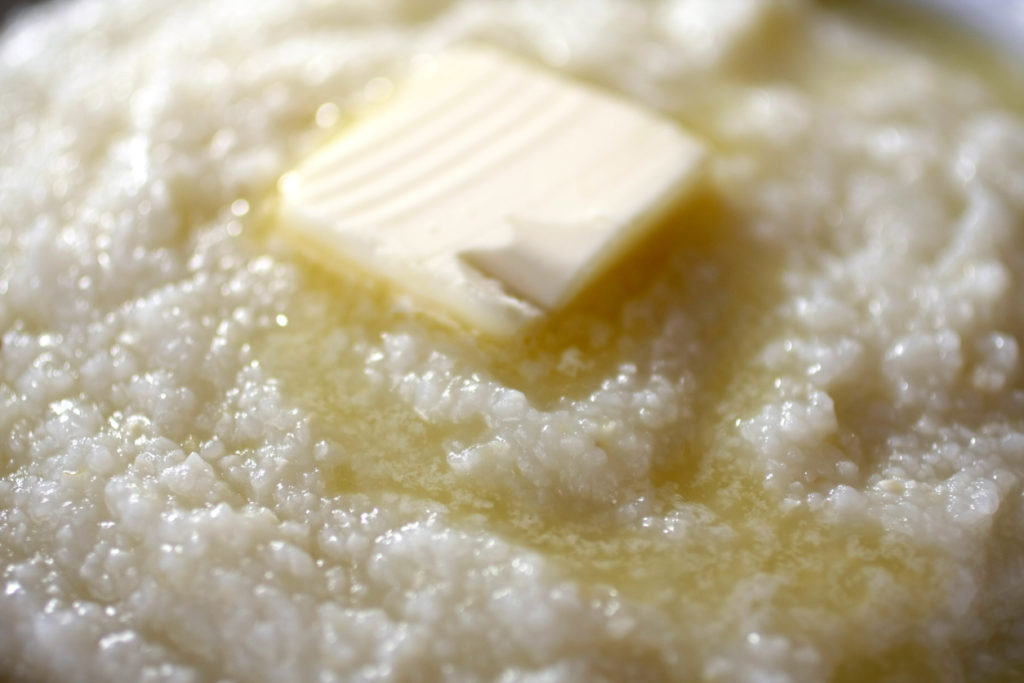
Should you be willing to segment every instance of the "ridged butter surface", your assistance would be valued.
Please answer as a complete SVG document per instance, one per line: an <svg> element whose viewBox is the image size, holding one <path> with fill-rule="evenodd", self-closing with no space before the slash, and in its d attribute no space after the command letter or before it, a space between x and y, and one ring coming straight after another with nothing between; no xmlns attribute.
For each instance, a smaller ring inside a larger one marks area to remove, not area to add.
<svg viewBox="0 0 1024 683"><path fill-rule="evenodd" d="M658 215L680 198L695 181L704 155L702 145L675 123L620 98L491 50L461 48L445 53L410 77L390 100L362 117L281 179L281 225L328 265L359 266L394 283L427 303L430 310L490 333L506 333L566 303L640 237Z"/></svg>

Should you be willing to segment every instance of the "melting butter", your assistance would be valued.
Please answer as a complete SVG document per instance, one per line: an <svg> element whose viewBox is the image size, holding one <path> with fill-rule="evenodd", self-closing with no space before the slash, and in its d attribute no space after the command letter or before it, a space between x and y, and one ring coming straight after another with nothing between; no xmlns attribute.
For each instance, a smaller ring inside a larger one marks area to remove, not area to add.
<svg viewBox="0 0 1024 683"><path fill-rule="evenodd" d="M697 181L704 156L703 145L676 123L615 96L486 48L460 48L440 55L429 69L418 71L384 103L370 111L280 179L280 227L306 251L329 268L363 268L428 304L428 311L488 333L506 335L564 305L626 253L666 211L678 204Z"/></svg>

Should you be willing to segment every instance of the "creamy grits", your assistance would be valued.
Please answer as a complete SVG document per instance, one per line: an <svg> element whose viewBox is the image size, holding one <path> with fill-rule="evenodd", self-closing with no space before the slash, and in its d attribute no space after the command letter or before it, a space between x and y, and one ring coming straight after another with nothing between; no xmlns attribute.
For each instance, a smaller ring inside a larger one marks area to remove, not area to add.
<svg viewBox="0 0 1024 683"><path fill-rule="evenodd" d="M1024 299L1024 116L1020 72L924 17L799 0L176 0L77 0L38 7L5 29L0 42L0 672L13 681L641 681L1002 680L1024 676ZM614 92L679 121L709 146L705 185L653 237L543 327L503 342L436 324L401 295L362 276L322 271L277 237L273 210L277 177L345 126L355 108L446 46L470 42L493 45Z"/></svg>

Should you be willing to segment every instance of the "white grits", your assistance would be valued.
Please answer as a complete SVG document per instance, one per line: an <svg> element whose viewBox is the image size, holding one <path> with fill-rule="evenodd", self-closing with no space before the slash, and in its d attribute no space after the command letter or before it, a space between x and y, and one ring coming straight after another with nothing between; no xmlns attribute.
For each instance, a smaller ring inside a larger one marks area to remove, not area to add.
<svg viewBox="0 0 1024 683"><path fill-rule="evenodd" d="M798 0L524 0L295 0L82 0L42 7L6 29L0 45L0 673L24 681L642 680L805 681L893 677L993 679L1024 673L1024 296L1024 117L974 62L922 52L921 44ZM707 139L713 150L708 188L669 234L534 341L507 348L439 329L378 288L320 273L264 232L275 178L337 127L360 92L448 44L466 40L497 44L629 95L675 117Z"/></svg>

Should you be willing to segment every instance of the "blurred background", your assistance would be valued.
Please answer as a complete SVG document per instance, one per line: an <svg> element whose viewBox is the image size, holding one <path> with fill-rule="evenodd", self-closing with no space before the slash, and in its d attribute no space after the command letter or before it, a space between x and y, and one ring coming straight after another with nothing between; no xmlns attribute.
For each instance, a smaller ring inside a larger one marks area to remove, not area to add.
<svg viewBox="0 0 1024 683"><path fill-rule="evenodd" d="M5 24L11 12L19 8L32 4L36 4L39 0L0 0L0 25Z"/></svg>
<svg viewBox="0 0 1024 683"><path fill-rule="evenodd" d="M969 27L1020 56L1024 58L1024 0L881 0L882 3L907 4L927 7L945 14L958 23ZM3 27L14 13L31 5L40 4L41 0L0 0L0 27ZM840 0L838 1L855 3L862 0Z"/></svg>

